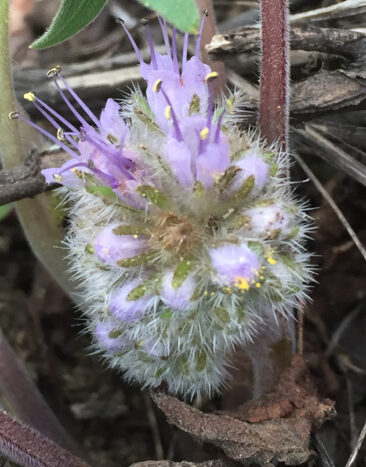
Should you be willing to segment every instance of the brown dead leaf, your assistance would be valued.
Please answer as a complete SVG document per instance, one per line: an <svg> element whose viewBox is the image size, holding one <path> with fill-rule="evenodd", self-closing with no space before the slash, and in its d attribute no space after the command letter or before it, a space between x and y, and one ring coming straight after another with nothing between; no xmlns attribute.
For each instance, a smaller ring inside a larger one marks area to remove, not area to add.
<svg viewBox="0 0 366 467"><path fill-rule="evenodd" d="M156 404L165 414L170 422L200 441L210 443L221 449L230 458L246 465L256 462L263 466L268 466L278 462L283 462L289 465L296 465L307 461L313 453L309 448L309 437L312 429L317 429L326 420L335 414L333 402L327 399L320 401L309 379L306 363L301 356L295 355L292 360L291 365L282 375L274 391L260 399L245 403L235 411L217 414L206 414L180 401L176 398L161 392L155 392L152 396Z"/></svg>

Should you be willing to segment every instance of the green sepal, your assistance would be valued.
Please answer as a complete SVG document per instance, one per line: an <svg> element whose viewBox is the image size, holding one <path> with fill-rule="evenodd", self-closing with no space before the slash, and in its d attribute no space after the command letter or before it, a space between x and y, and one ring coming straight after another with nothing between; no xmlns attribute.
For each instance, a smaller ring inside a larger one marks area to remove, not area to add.
<svg viewBox="0 0 366 467"><path fill-rule="evenodd" d="M230 316L228 312L223 308L216 307L214 311L219 320L226 324L227 323L230 321Z"/></svg>
<svg viewBox="0 0 366 467"><path fill-rule="evenodd" d="M167 207L169 203L168 199L166 198L164 194L154 187L146 185L142 185L138 187L136 191L143 197L148 199L154 204L160 208L163 209Z"/></svg>
<svg viewBox="0 0 366 467"><path fill-rule="evenodd" d="M263 246L260 242L252 241L248 241L248 247L253 251L259 256L263 256L265 251Z"/></svg>
<svg viewBox="0 0 366 467"><path fill-rule="evenodd" d="M298 234L300 230L300 228L301 227L297 226L293 228L288 235L287 234L286 240L290 240L296 237Z"/></svg>
<svg viewBox="0 0 366 467"><path fill-rule="evenodd" d="M86 244L85 248L85 252L89 254L94 254L95 252L95 250L92 244L88 243L89 244Z"/></svg>
<svg viewBox="0 0 366 467"><path fill-rule="evenodd" d="M270 151L265 151L267 152L261 153L261 157L266 163L270 164L274 162L275 157L275 153Z"/></svg>
<svg viewBox="0 0 366 467"><path fill-rule="evenodd" d="M126 301L134 301L138 300L143 297L146 293L148 289L148 287L144 283L140 284L131 290L128 294L126 298Z"/></svg>
<svg viewBox="0 0 366 467"><path fill-rule="evenodd" d="M113 233L116 235L122 235L120 236L127 235L143 235L147 233L146 228L141 226L123 225L119 225L121 226L118 226L113 229Z"/></svg>
<svg viewBox="0 0 366 467"><path fill-rule="evenodd" d="M173 315L173 311L169 308L164 310L160 313L160 317L163 319L170 319Z"/></svg>
<svg viewBox="0 0 366 467"><path fill-rule="evenodd" d="M277 162L273 163L272 167L271 167L269 172L271 177L274 177L275 176L277 172L279 167L278 166Z"/></svg>
<svg viewBox="0 0 366 467"><path fill-rule="evenodd" d="M237 201L242 201L249 195L253 188L255 183L255 178L252 174L251 176L247 177L244 181L240 188L235 195L234 198Z"/></svg>
<svg viewBox="0 0 366 467"><path fill-rule="evenodd" d="M197 197L202 196L206 191L206 190L204 186L200 181L196 181L194 184L193 189L193 194Z"/></svg>
<svg viewBox="0 0 366 467"><path fill-rule="evenodd" d="M122 267L126 268L139 266L145 264L150 261L153 256L151 251L146 252L146 253L129 258L126 258L118 261L117 264L121 267Z"/></svg>
<svg viewBox="0 0 366 467"><path fill-rule="evenodd" d="M118 330L113 330L111 331L110 331L108 335L111 339L115 339L121 336L123 332L124 331Z"/></svg>
<svg viewBox="0 0 366 467"><path fill-rule="evenodd" d="M196 369L198 372L203 371L206 366L207 356L205 352L201 351L196 354Z"/></svg>
<svg viewBox="0 0 366 467"><path fill-rule="evenodd" d="M242 171L239 167L235 166L231 166L216 180L215 185L220 191L224 191L227 187L232 181L238 172Z"/></svg>
<svg viewBox="0 0 366 467"><path fill-rule="evenodd" d="M194 94L191 100L189 107L189 115L198 114L200 111L200 99L197 94Z"/></svg>
<svg viewBox="0 0 366 467"><path fill-rule="evenodd" d="M172 282L173 288L177 289L181 286L191 271L192 269L192 262L187 259L183 259L178 265L174 272Z"/></svg>

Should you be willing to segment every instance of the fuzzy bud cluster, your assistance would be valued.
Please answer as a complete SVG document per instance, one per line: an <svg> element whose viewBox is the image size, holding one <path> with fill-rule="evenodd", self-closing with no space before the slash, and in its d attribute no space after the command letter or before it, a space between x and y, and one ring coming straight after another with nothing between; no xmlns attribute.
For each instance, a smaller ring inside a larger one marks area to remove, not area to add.
<svg viewBox="0 0 366 467"><path fill-rule="evenodd" d="M69 205L69 227L66 241L72 270L80 284L88 326L93 336L95 349L102 353L111 366L122 371L127 379L139 382L146 387L155 387L165 381L170 391L189 396L211 394L220 389L227 378L227 360L235 345L244 345L255 338L262 322L275 322L280 315L291 319L293 307L306 299L311 270L303 244L309 230L309 222L302 206L294 198L284 177L286 158L274 148L263 147L259 139L240 130L237 123L240 119L240 95L233 94L216 107L213 101L213 81L217 75L195 55L187 59L188 35L184 37L183 58L179 64L175 29L170 43L165 23L161 21L167 54L162 56L155 51L148 24L146 28L151 52L151 63L145 63L136 44L126 30L140 62L141 73L147 84L146 98L138 89L120 104L110 98L98 119L69 86L57 67L49 72L61 96L81 125L76 127L32 93L25 94L55 128L56 136L38 128L71 156L62 167L43 170L46 181L62 183L61 192Z"/></svg>

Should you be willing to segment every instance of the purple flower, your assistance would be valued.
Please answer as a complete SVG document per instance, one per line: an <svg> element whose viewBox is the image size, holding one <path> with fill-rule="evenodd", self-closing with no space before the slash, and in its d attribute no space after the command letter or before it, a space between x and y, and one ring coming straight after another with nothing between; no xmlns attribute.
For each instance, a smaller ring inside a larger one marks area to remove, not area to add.
<svg viewBox="0 0 366 467"><path fill-rule="evenodd" d="M250 226L253 231L257 234L262 235L266 235L270 234L275 231L280 231L285 234L288 230L289 222L289 216L285 211L275 204L267 206L255 207L250 209L244 212L244 214L250 217Z"/></svg>
<svg viewBox="0 0 366 467"><path fill-rule="evenodd" d="M112 224L103 229L97 236L94 244L95 252L99 260L103 263L111 265L116 265L118 261L140 255L145 251L147 247L146 240L142 237L130 235L116 235L113 230L119 226L119 224Z"/></svg>
<svg viewBox="0 0 366 467"><path fill-rule="evenodd" d="M169 356L169 351L168 347L163 344L162 342L151 340L142 345L146 353L150 356L158 358L165 357Z"/></svg>
<svg viewBox="0 0 366 467"><path fill-rule="evenodd" d="M115 354L120 352L126 348L130 343L129 339L123 335L123 333L118 330L118 325L114 322L110 320L103 321L99 320L96 325L95 331L95 335L97 339L100 346L106 350L111 354Z"/></svg>
<svg viewBox="0 0 366 467"><path fill-rule="evenodd" d="M250 176L254 176L254 185L253 192L256 193L263 189L268 179L269 167L267 163L263 161L259 155L253 152L254 153L245 154L243 158L235 162L235 166L241 169L237 174L229 187L228 192L229 194L233 194L239 190L245 180Z"/></svg>
<svg viewBox="0 0 366 467"><path fill-rule="evenodd" d="M192 275L189 275L179 287L175 287L173 283L173 272L169 272L164 275L162 283L161 298L164 303L168 306L174 309L179 310L189 310L193 305L192 298L196 284L196 283Z"/></svg>
<svg viewBox="0 0 366 467"><path fill-rule="evenodd" d="M194 96L199 99L200 104L204 109L207 104L207 92L205 78L211 71L210 67L199 60L199 50L203 21L201 25L201 31L197 40L195 56L187 60L188 39L188 35L185 33L183 51L180 70L176 42L176 29L173 27L172 41L171 45L169 40L165 20L159 20L163 33L167 55L157 54L151 37L150 28L146 25L147 36L150 49L151 59L150 64L145 63L135 42L126 27L122 25L131 43L140 62L140 72L142 76L147 82L147 89L146 94L149 105L155 116L156 121L164 131L168 131L170 125L165 116L166 107L169 105L174 108L177 118L180 119L188 115L190 105ZM158 80L162 80L166 92L166 96L155 91L155 85Z"/></svg>
<svg viewBox="0 0 366 467"><path fill-rule="evenodd" d="M244 291L248 290L252 281L259 271L260 265L260 260L256 253L250 249L246 243L239 245L240 246L229 244L215 248L210 248L209 253L211 260L211 264L215 271L214 280L221 285L234 286Z"/></svg>
<svg viewBox="0 0 366 467"><path fill-rule="evenodd" d="M209 129L207 119L197 115L197 116L186 117L179 122L180 137L177 137L175 130L171 130L171 134L168 138L164 153L164 157L172 169L174 174L181 185L185 187L193 185L195 181L200 181L206 188L210 188L218 177L230 166L229 147L225 136L220 129L220 124L211 124Z"/></svg>
<svg viewBox="0 0 366 467"><path fill-rule="evenodd" d="M140 279L135 279L126 282L123 286L113 290L109 300L109 308L115 318L125 322L130 322L138 320L143 316L151 301L152 295L148 293L139 298L131 300L131 294L141 283Z"/></svg>

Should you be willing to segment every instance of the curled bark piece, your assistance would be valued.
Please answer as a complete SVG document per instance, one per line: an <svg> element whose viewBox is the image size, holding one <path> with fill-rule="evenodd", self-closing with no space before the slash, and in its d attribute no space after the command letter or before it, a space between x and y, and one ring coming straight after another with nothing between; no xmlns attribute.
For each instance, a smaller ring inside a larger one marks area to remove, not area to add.
<svg viewBox="0 0 366 467"><path fill-rule="evenodd" d="M292 364L283 374L274 392L260 399L246 403L234 412L230 412L218 414L206 414L188 405L169 395L159 392L153 393L152 397L156 404L165 414L169 421L201 442L208 442L223 450L228 457L247 465L256 462L262 466L271 465L276 462L283 462L289 465L296 465L307 461L312 454L309 445L309 437L312 429L316 429L326 420L335 414L333 401L328 400L320 401L309 379L306 364L301 356L295 355L292 360Z"/></svg>

